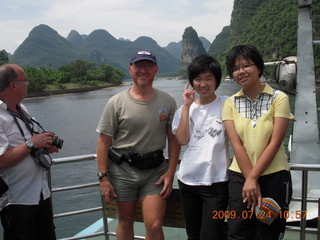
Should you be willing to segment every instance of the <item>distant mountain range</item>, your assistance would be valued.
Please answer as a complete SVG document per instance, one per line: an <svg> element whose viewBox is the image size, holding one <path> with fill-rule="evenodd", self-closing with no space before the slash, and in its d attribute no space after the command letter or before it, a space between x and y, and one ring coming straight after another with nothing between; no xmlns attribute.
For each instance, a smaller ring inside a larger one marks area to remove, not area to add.
<svg viewBox="0 0 320 240"><path fill-rule="evenodd" d="M133 53L139 50L146 49L154 53L158 57L159 73L165 73L176 72L180 67L180 62L182 50L182 41L176 43L172 42L166 47L159 46L156 41L149 37L143 36L133 41L122 39L117 39L105 30L101 29L95 30L88 35L81 35L73 29L66 38L62 37L52 28L41 23L39 26L34 27L22 44L19 46L10 59L15 63L34 67L47 66L57 68L78 59L82 59L100 64L101 63L106 63L119 68L127 72L128 63ZM202 37L200 38L207 51L211 44L206 38Z"/></svg>
<svg viewBox="0 0 320 240"><path fill-rule="evenodd" d="M75 60L80 59L98 63L107 63L127 72L127 66L132 54L138 50L145 49L152 51L158 57L160 73L175 73L185 67L196 54L202 53L204 49L211 55L218 59L225 73L225 57L232 46L239 44L251 44L256 46L262 54L265 61L281 60L285 57L297 54L297 18L298 8L297 0L234 0L234 4L230 22L230 26L225 26L211 44L207 39L198 36L192 27L183 35L192 36L188 39L183 39L178 42L171 42L165 47L159 46L156 41L144 35L133 41L115 38L105 30L101 29L95 30L88 35L81 35L72 29L67 38L62 37L53 29L46 25L41 24L33 29L25 40L11 56L9 54L10 62L37 67L42 66L51 66L55 68ZM314 39L320 39L320 1L312 1L312 7ZM320 45L314 45L316 75L320 76ZM266 74L272 76L274 69L266 68ZM208 28L214 23L208 23Z"/></svg>

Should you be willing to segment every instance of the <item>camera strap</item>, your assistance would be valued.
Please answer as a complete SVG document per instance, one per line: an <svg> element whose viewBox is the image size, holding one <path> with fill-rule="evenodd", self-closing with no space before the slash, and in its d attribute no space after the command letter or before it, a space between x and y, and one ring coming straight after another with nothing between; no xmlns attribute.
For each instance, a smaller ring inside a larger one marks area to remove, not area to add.
<svg viewBox="0 0 320 240"><path fill-rule="evenodd" d="M40 127L42 131L45 131L43 127L40 124L40 123L35 120L26 112L22 109L20 105L17 105L17 110L19 114L20 117L21 115L21 118L32 135L36 133L37 135L38 133L39 132L35 132L34 129L30 128L32 127L29 125L34 123Z"/></svg>
<svg viewBox="0 0 320 240"><path fill-rule="evenodd" d="M26 139L23 131L17 119L18 116L25 124L25 125L31 134L32 135L34 135L36 133L30 125L31 124L35 123L36 124L44 131L43 127L29 115L18 105L17 104L17 109L18 113L12 111L8 109L7 109L9 112L13 117L16 124L19 129L20 132L25 140L26 142Z"/></svg>
<svg viewBox="0 0 320 240"><path fill-rule="evenodd" d="M25 141L26 141L26 139L23 131L17 119L17 114L8 109L8 110L12 116L19 130ZM31 130L27 127L29 131ZM28 124L25 125L28 126ZM21 119L23 120L22 117ZM18 117L20 117L19 115Z"/></svg>
<svg viewBox="0 0 320 240"><path fill-rule="evenodd" d="M17 109L18 113L12 111L8 109L7 109L14 119L15 122L19 130L25 141L27 141L25 137L24 132L18 121L17 117L19 117L25 124L25 125L32 135L37 134L30 125L30 124L34 123L37 124L44 132L44 130L40 124L36 121L29 115L18 105L17 104ZM51 166L52 162L50 155L41 153L39 152L34 149L32 150L31 150L30 154L37 165L41 166L45 170L46 170Z"/></svg>

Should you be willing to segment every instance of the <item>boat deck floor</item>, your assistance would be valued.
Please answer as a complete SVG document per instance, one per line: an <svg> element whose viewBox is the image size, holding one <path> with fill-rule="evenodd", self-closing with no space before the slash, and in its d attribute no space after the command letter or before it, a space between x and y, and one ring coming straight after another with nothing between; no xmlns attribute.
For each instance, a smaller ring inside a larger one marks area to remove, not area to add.
<svg viewBox="0 0 320 240"><path fill-rule="evenodd" d="M187 239L187 236L184 228L163 227L165 238L167 240L183 240ZM283 240L300 240L300 232L286 230ZM137 236L144 236L145 232L144 231L144 224L140 222L135 222L134 228L136 237ZM111 221L110 221L108 226L110 232L116 232L117 220L113 220ZM307 233L305 239L308 240L317 240L317 235L315 234ZM105 236L101 236L97 237L91 238L89 239L98 240L105 240ZM109 240L116 240L116 236L109 236ZM99 229L98 231L103 231L103 229Z"/></svg>

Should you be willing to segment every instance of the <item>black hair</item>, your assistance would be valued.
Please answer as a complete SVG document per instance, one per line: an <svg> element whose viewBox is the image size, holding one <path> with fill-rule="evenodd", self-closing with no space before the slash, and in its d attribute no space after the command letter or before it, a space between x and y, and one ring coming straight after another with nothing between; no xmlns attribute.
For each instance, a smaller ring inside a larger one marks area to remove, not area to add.
<svg viewBox="0 0 320 240"><path fill-rule="evenodd" d="M9 86L10 82L14 81L18 78L18 74L16 72L13 67L4 65L2 66L0 66L0 92L1 92L7 88Z"/></svg>
<svg viewBox="0 0 320 240"><path fill-rule="evenodd" d="M216 89L217 89L221 82L222 72L221 67L218 61L214 58L208 55L200 55L195 58L190 64L187 69L188 71L188 79L191 86L193 87L193 80L198 77L201 73L205 73L208 72L212 73L216 80Z"/></svg>
<svg viewBox="0 0 320 240"><path fill-rule="evenodd" d="M233 68L235 67L235 63L239 57L253 61L253 62L260 71L259 77L261 77L263 73L264 69L264 62L262 57L260 53L257 49L257 48L251 45L237 45L232 48L226 58L226 66L230 77L234 76L233 75Z"/></svg>

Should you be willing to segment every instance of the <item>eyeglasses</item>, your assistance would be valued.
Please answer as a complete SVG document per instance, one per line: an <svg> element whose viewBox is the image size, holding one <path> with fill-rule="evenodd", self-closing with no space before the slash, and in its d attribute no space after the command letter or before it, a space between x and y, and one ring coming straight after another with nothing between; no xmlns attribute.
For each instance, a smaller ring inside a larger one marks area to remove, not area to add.
<svg viewBox="0 0 320 240"><path fill-rule="evenodd" d="M241 69L245 71L247 71L254 65L256 64L252 63L250 64L246 64L242 66L237 67L233 67L232 70L233 73L239 73Z"/></svg>
<svg viewBox="0 0 320 240"><path fill-rule="evenodd" d="M26 84L24 85L29 85L29 80L27 79L25 80L14 80L14 82L23 82Z"/></svg>
<svg viewBox="0 0 320 240"><path fill-rule="evenodd" d="M133 64L134 69L136 70L140 70L144 68L145 69L149 70L153 68L153 67L157 65L152 63L148 64L144 64L136 63L138 64Z"/></svg>

